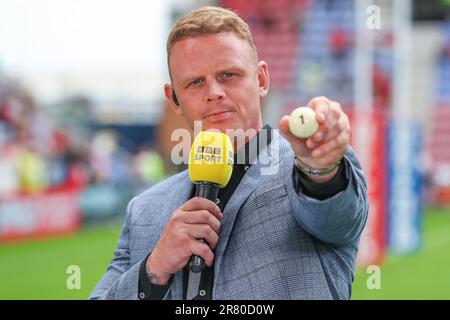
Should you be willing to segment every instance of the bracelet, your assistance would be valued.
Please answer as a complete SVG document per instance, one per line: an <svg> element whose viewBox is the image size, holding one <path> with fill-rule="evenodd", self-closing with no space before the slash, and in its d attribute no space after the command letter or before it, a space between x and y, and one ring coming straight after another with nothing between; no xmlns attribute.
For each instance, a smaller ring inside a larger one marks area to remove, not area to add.
<svg viewBox="0 0 450 320"><path fill-rule="evenodd" d="M328 174L335 170L340 164L341 160L338 161L332 165L326 168L320 169L315 169L303 166L300 160L295 157L295 159L294 163L296 168L302 172L308 175L315 176L323 176Z"/></svg>

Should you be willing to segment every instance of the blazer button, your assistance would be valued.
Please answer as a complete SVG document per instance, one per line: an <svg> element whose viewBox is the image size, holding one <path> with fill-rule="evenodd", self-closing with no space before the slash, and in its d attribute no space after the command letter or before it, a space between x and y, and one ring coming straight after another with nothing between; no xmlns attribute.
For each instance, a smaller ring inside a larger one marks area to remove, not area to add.
<svg viewBox="0 0 450 320"><path fill-rule="evenodd" d="M220 199L217 198L215 202L216 204L220 204Z"/></svg>
<svg viewBox="0 0 450 320"><path fill-rule="evenodd" d="M141 299L145 299L145 293L144 292L140 292L139 294L139 298Z"/></svg>

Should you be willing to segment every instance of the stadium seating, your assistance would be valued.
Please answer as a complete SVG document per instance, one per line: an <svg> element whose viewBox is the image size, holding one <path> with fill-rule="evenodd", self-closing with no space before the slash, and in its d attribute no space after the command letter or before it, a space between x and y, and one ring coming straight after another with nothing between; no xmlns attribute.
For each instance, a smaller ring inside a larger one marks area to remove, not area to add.
<svg viewBox="0 0 450 320"><path fill-rule="evenodd" d="M295 66L299 48L299 32L301 21L302 13L307 7L309 1L301 0L257 1L223 0L221 4L227 8L231 8L241 16L250 26L260 59L265 61L269 64L270 70L270 74L271 88L283 92L288 91L293 81Z"/></svg>
<svg viewBox="0 0 450 320"><path fill-rule="evenodd" d="M450 139L450 22L445 22L442 27L444 43L441 54L437 61L435 68L435 86L434 107L432 110L430 120L430 126L426 143L426 149L432 165L430 192L428 196L431 203L441 205L450 203L450 148L448 142Z"/></svg>

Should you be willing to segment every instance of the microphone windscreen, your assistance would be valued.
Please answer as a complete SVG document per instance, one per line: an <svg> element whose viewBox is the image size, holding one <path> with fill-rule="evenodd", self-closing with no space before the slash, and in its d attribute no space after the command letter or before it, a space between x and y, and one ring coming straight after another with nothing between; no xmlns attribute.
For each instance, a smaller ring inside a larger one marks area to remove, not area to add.
<svg viewBox="0 0 450 320"><path fill-rule="evenodd" d="M193 183L202 182L209 182L217 184L222 188L227 185L232 174L234 154L233 150L233 146L230 139L226 134L219 132L201 131L195 138L191 147L188 169L190 179Z"/></svg>

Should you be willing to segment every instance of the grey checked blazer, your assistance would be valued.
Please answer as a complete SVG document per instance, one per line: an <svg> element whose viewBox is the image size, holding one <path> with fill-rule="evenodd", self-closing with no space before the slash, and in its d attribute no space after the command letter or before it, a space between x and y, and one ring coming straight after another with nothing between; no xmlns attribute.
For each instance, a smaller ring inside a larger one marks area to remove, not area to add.
<svg viewBox="0 0 450 320"><path fill-rule="evenodd" d="M215 252L213 299L350 299L351 289L359 239L367 217L368 209L367 187L364 175L353 151L349 149L345 156L349 164L350 180L348 187L331 198L321 201L307 197L300 191L296 193L297 174L294 169L294 154L288 142L274 130L274 136L269 147L262 151L255 162L246 173L224 209L218 245ZM114 256L104 275L90 296L91 299L138 299L138 275L141 262L152 251L173 211L189 199L192 186L186 170L158 184L131 200L127 208L126 219ZM182 269L174 277L165 299L182 299Z"/></svg>

